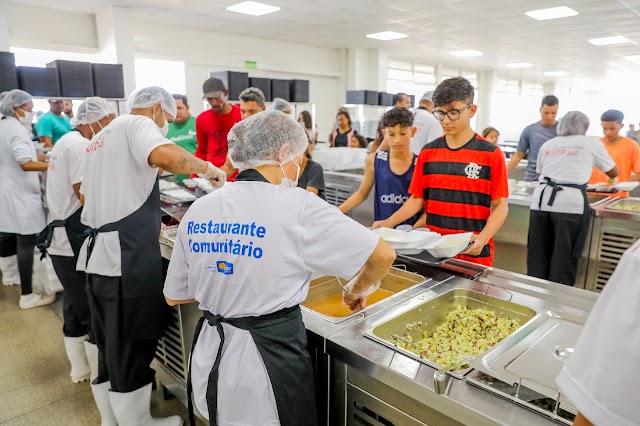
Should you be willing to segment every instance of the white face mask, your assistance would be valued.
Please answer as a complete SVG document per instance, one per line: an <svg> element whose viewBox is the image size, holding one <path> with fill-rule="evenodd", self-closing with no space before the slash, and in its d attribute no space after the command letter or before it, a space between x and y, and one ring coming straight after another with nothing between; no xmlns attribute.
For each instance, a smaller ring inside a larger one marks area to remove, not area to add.
<svg viewBox="0 0 640 426"><path fill-rule="evenodd" d="M162 110L161 109L161 114L164 120L164 124L160 129L162 136L166 138L167 135L169 130L169 124ZM154 117L154 122L155 120L155 115Z"/></svg>
<svg viewBox="0 0 640 426"><path fill-rule="evenodd" d="M96 133L91 125L89 125L89 127L92 133L92 139L98 133ZM100 130L101 132L104 128L99 121L97 122L96 123L100 126L101 130Z"/></svg>
<svg viewBox="0 0 640 426"><path fill-rule="evenodd" d="M283 164L279 164L281 168L283 175L281 185L287 188L296 188L297 186L300 175L300 172L301 168L299 164L294 161L296 160L290 160L293 161L297 168L296 178L295 181L287 178L283 167Z"/></svg>
<svg viewBox="0 0 640 426"><path fill-rule="evenodd" d="M21 110L25 115L21 117L18 117L18 120L25 126L29 128L32 126L33 120L35 114L33 112L25 111L20 108Z"/></svg>

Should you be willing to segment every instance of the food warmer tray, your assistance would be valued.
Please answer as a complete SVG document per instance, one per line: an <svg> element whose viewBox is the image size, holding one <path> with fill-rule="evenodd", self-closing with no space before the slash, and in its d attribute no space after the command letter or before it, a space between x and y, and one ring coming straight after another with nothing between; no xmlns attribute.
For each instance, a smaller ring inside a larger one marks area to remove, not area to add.
<svg viewBox="0 0 640 426"><path fill-rule="evenodd" d="M449 260L451 258L436 258L431 255L428 251L424 250L417 254L407 254L397 253L398 258L422 264L429 266L437 266Z"/></svg>
<svg viewBox="0 0 640 426"><path fill-rule="evenodd" d="M623 198L615 201L609 204L605 205L605 209L621 211L629 213L640 213L640 198L628 197L630 198ZM631 206L635 207L635 210L630 209L624 207Z"/></svg>
<svg viewBox="0 0 640 426"><path fill-rule="evenodd" d="M558 392L555 380L562 368L572 353L584 324L585 318L557 310L549 309L540 313L509 336L481 356L471 361L471 366L477 370L508 385L516 386L516 390L523 386L557 402L566 411L577 413L569 400Z"/></svg>
<svg viewBox="0 0 640 426"><path fill-rule="evenodd" d="M439 364L405 349L398 347L393 336L402 336L406 331L406 325L420 321L425 325L421 330L412 332L412 337L414 341L421 339L422 332L430 333L443 322L447 314L458 305L467 306L473 309L482 308L494 312L499 316L511 319L518 319L523 325L537 314L533 309L511 302L511 294L507 291L492 285L487 285L486 292L482 293L474 290L458 288L450 290L388 320L374 325L364 333L364 336L388 347L400 353L436 369L443 368ZM473 369L471 367L467 368L449 371L449 375L461 379ZM507 300L487 294L493 289L503 295L510 295Z"/></svg>

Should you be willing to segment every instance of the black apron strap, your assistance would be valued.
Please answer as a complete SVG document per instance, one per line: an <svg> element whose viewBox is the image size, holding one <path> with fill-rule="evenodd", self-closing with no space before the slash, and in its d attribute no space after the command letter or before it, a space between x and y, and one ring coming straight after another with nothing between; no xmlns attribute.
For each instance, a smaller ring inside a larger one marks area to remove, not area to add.
<svg viewBox="0 0 640 426"><path fill-rule="evenodd" d="M46 257L48 248L49 248L52 242L53 237L54 229L60 227L64 227L66 223L66 220L54 220L46 226L42 232L38 235L36 244L41 253L40 261Z"/></svg>

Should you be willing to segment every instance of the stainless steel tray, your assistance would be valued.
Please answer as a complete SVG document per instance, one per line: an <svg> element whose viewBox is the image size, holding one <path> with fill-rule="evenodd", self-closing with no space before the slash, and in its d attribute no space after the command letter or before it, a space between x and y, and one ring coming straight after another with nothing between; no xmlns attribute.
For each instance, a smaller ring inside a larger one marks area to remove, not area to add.
<svg viewBox="0 0 640 426"><path fill-rule="evenodd" d="M518 384L522 385L523 380L528 382L526 387L550 398L558 399L563 406L571 406L570 402L560 394L555 383L555 379L571 354L586 319L562 311L549 309L542 312L492 348L482 356L472 361L471 365L478 370L505 383L512 385Z"/></svg>
<svg viewBox="0 0 640 426"><path fill-rule="evenodd" d="M624 206L631 205L640 207L640 198L628 197L630 198L623 198L610 203L610 204L605 205L606 210L607 209L621 211L629 213L640 213L640 210L630 210L623 207Z"/></svg>
<svg viewBox="0 0 640 426"><path fill-rule="evenodd" d="M406 325L420 321L425 325L421 330L412 332L413 341L421 340L423 332L430 333L443 322L446 315L458 305L467 306L474 309L481 308L492 311L500 316L512 319L518 319L523 325L537 314L534 310L510 301L511 297L506 300L473 290L458 288L442 294L386 321L375 325L365 332L364 336L393 349L407 356L419 361L436 369L443 368L439 364L396 345L392 336L402 336L406 331ZM457 378L463 378L472 368L449 371L449 374ZM493 288L506 295L510 295L510 293L495 286L487 285L487 292Z"/></svg>
<svg viewBox="0 0 640 426"><path fill-rule="evenodd" d="M343 290L342 286L346 285L346 281L332 276L325 276L317 278L311 281L307 298L301 304L301 308L330 322L335 323L339 323L360 314L381 303L397 298L409 290L430 280L420 275L393 267L381 282L380 289L394 294L376 303L369 304L364 309L345 316L331 316L315 310L312 307L314 302L325 300L332 297L337 301L334 303L342 303L341 297Z"/></svg>

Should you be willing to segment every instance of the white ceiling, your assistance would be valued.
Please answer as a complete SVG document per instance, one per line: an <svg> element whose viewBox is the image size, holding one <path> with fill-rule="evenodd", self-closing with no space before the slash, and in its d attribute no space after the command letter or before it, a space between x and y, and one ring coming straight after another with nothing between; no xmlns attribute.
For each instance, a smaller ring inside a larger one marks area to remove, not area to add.
<svg viewBox="0 0 640 426"><path fill-rule="evenodd" d="M439 63L454 65L468 70L497 69L501 74L543 80L555 80L544 76L542 71L568 71L571 78L588 78L599 79L616 70L638 70L640 66L623 59L628 55L640 55L640 0L342 0L261 0L266 3L282 8L279 12L259 17L227 12L225 8L242 0L60 0L24 0L20 3L91 13L109 5L129 7L136 16L168 23L173 26L185 26L296 42L332 48L380 48L388 50L391 58L408 60L429 65ZM524 15L525 11L565 5L579 11L578 16L546 21L536 21ZM597 47L588 43L587 39L621 35L631 40L630 44ZM406 39L385 42L366 39L365 34L381 31L396 31L408 34ZM482 57L460 59L449 55L450 50L476 49L485 53ZM531 62L535 68L522 70L508 70L504 65L513 62Z"/></svg>

